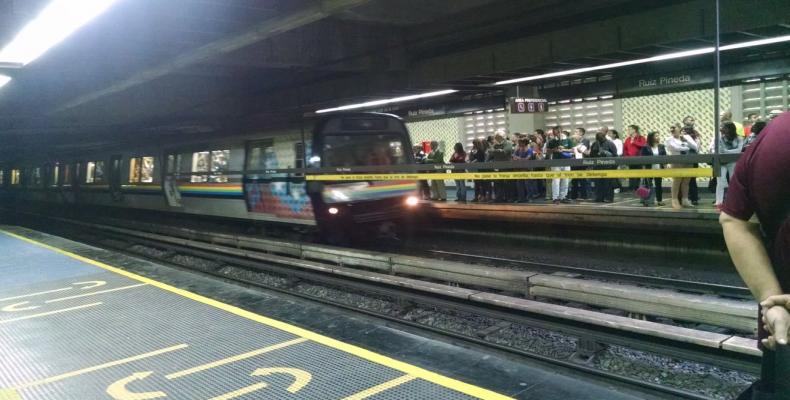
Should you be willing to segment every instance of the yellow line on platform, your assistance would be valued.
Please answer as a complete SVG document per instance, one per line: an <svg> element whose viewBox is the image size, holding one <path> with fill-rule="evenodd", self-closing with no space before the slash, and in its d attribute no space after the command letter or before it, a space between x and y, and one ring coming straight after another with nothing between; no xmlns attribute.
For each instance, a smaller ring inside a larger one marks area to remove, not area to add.
<svg viewBox="0 0 790 400"><path fill-rule="evenodd" d="M305 180L310 181L371 181L432 180L436 179L455 180L481 180L548 179L562 178L569 179L624 178L648 178L659 177L663 178L680 177L712 177L712 168L669 168L667 169L597 169L565 171L527 171L493 172L416 173L396 174L342 174L306 175Z"/></svg>
<svg viewBox="0 0 790 400"><path fill-rule="evenodd" d="M291 340L241 354L191 368L166 375L165 378L170 379L174 379L209 369L234 362L246 359L289 346L307 341L307 339L301 337L296 339Z"/></svg>
<svg viewBox="0 0 790 400"><path fill-rule="evenodd" d="M0 400L22 400L22 398L16 390L12 388L7 388L9 389L0 389Z"/></svg>
<svg viewBox="0 0 790 400"><path fill-rule="evenodd" d="M344 398L343 400L363 400L369 397L385 391L411 381L418 378L409 375L405 375L383 383L352 395Z"/></svg>
<svg viewBox="0 0 790 400"><path fill-rule="evenodd" d="M10 297L0 299L0 302L17 299L36 296L46 294L54 293L69 290L73 288L71 287L68 287L64 288L56 289L44 291Z"/></svg>
<svg viewBox="0 0 790 400"><path fill-rule="evenodd" d="M450 389L481 399L512 399L498 393L451 378L430 371L332 338L277 320L267 317L182 289L94 260L58 248L5 230L0 230L4 234L67 256L69 257L159 288L190 299L266 325L316 342L356 356L380 365L388 367Z"/></svg>
<svg viewBox="0 0 790 400"><path fill-rule="evenodd" d="M260 382L225 394L209 399L210 400L231 400L237 398L264 388L268 387L268 383Z"/></svg>
<svg viewBox="0 0 790 400"><path fill-rule="evenodd" d="M15 387L17 389L21 389L55 382L88 373L136 361L189 347L186 343L177 345L157 350L118 360L78 370L23 384Z"/></svg>
<svg viewBox="0 0 790 400"><path fill-rule="evenodd" d="M13 322L41 317L62 313L81 309L95 306L103 304L102 302L95 302L97 303L92 303L73 307L62 309L52 311L29 315L13 318L8 319L0 320L0 324L3 324Z"/></svg>
<svg viewBox="0 0 790 400"><path fill-rule="evenodd" d="M53 299L45 301L45 303L50 303L63 301L78 298L95 295L113 292L128 289L147 285L144 283L137 284L121 287L99 291L87 293L71 296L60 298Z"/></svg>

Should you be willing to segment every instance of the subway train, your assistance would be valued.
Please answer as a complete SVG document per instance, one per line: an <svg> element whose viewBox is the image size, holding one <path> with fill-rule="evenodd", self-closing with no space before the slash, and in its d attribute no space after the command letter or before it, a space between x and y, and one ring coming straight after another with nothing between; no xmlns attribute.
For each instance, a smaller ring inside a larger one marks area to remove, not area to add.
<svg viewBox="0 0 790 400"><path fill-rule="evenodd" d="M284 169L333 168L339 170L352 166L414 164L408 129L398 116L378 113L347 113L325 117L317 122L310 138L302 142L302 135L251 135L236 137L219 137L211 141L187 141L161 149L148 145L132 146L124 151L100 150L68 157L32 160L2 166L0 170L0 187L6 200L13 202L87 206L93 205L152 210L226 218L316 226L323 237L330 241L342 240L371 228L383 231L407 224L418 203L416 181L307 182L303 174L278 171Z"/></svg>

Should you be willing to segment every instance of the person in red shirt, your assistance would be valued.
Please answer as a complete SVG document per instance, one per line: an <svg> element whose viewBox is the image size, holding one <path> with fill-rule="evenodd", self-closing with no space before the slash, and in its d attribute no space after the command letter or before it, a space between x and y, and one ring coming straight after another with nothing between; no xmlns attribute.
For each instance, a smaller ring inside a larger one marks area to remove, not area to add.
<svg viewBox="0 0 790 400"><path fill-rule="evenodd" d="M627 127L628 135L624 143L623 156L628 157L638 156L641 154L642 148L646 146L646 137L641 135L639 126L635 125L630 125ZM635 191L638 187L640 179L638 178L631 178L629 181L629 188ZM642 165L629 165L629 169L641 169Z"/></svg>
<svg viewBox="0 0 790 400"><path fill-rule="evenodd" d="M733 175L730 179L727 197L723 205L720 220L728 249L736 269L761 306L762 323L758 324L758 337L764 350L762 380L749 390L763 393L778 390L777 385L788 385L788 381L774 376L788 372L774 371L774 365L784 365L776 361L778 346L787 346L790 323L790 148L790 113L784 113L767 125L760 135L746 150L738 161ZM758 217L759 224L749 221L754 214Z"/></svg>

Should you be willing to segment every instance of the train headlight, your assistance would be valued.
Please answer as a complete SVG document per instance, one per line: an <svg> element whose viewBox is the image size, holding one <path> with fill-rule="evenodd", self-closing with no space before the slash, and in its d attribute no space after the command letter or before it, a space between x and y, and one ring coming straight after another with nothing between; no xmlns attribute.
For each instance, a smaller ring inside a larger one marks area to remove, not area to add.
<svg viewBox="0 0 790 400"><path fill-rule="evenodd" d="M339 213L339 209L335 207L331 207L328 209L328 213L332 215L335 215Z"/></svg>
<svg viewBox="0 0 790 400"><path fill-rule="evenodd" d="M407 206L412 207L417 206L419 203L419 199L415 196L410 196L406 198L405 202Z"/></svg>

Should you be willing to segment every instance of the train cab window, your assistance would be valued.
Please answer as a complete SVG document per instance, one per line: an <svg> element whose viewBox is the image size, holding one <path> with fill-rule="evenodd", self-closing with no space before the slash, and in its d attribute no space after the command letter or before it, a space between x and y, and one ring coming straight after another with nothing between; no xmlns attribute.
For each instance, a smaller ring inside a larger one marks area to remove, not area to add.
<svg viewBox="0 0 790 400"><path fill-rule="evenodd" d="M10 175L10 181L11 185L20 185L21 181L20 176L21 174L19 169L12 169Z"/></svg>
<svg viewBox="0 0 790 400"><path fill-rule="evenodd" d="M193 152L192 165L192 173L206 173L199 175L192 175L191 182L205 182L224 183L229 180L226 174L228 170L229 150L215 150L213 151Z"/></svg>
<svg viewBox="0 0 790 400"><path fill-rule="evenodd" d="M155 165L153 156L146 156L144 157L136 157L130 159L129 183L150 183L154 182L154 169Z"/></svg>
<svg viewBox="0 0 790 400"><path fill-rule="evenodd" d="M96 161L94 162L87 162L86 167L85 183L93 183L97 184L104 183L105 181L104 161Z"/></svg>
<svg viewBox="0 0 790 400"><path fill-rule="evenodd" d="M323 155L324 165L331 167L344 167L368 165L389 165L404 164L408 162L404 150L404 143L400 134L384 134L372 135L328 135L324 137Z"/></svg>

